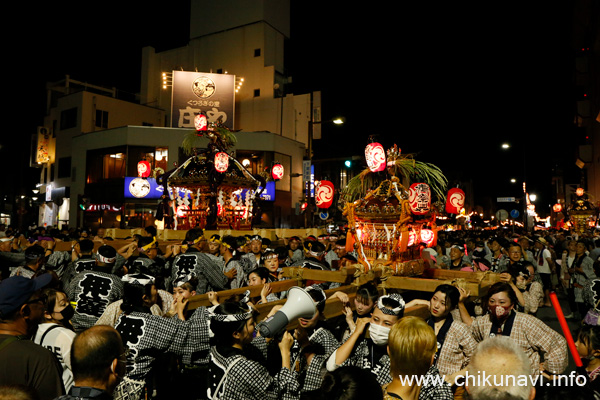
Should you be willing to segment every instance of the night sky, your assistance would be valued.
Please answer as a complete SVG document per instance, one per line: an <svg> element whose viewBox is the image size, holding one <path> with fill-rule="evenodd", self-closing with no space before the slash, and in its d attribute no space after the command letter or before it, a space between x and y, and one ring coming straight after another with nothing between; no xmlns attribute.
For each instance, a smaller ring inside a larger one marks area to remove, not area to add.
<svg viewBox="0 0 600 400"><path fill-rule="evenodd" d="M292 37L286 50L286 69L293 78L293 89L297 94L313 90L322 90L324 120L342 114L348 122L342 127L324 127L324 139L314 147L316 154L330 156L362 155L369 136L374 135L387 147L396 143L404 153L416 153L416 158L439 166L450 180L476 179L476 197L511 195L510 177L522 175L524 164L530 187L540 193L542 205L555 201L549 192L551 171L555 165L565 165L572 171L575 146L572 129L572 90L573 54L570 43L571 2L555 2L532 5L480 4L470 7L462 5L410 5L381 2L370 8L363 2L359 8L339 1L292 0ZM136 10L128 10L109 0L91 8L88 3L72 2L70 8L57 9L48 2L14 15L22 22L17 33L3 26L4 37L10 40L5 50L16 58L8 85L13 101L8 132L1 137L0 160L4 166L17 165L20 154L10 149L25 146L44 116L46 82L59 80L69 73L72 78L99 85L114 86L125 92L138 92L141 51L142 46L152 45L159 51L186 44L188 36L187 1L170 3L165 11L143 1ZM506 141L513 143L512 153L502 152L499 145ZM2 187L6 187L8 176L3 176Z"/></svg>

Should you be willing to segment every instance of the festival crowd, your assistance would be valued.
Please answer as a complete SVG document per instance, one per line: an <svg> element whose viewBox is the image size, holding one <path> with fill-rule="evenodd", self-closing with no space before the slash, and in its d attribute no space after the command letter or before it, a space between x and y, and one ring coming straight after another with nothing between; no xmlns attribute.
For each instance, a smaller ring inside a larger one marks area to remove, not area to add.
<svg viewBox="0 0 600 400"><path fill-rule="evenodd" d="M504 230L486 231L466 230L438 232L437 246L421 250L426 267L468 272L481 277L493 274L494 281L483 298L472 297L464 281L441 282L431 293L383 289L373 281L365 281L349 296L336 282L310 281L302 290L311 297L316 311L312 317L298 317L293 329L267 334L260 328L277 318L285 302L278 302L264 319L259 319L258 305L286 299L291 290L273 290L275 283L287 279L282 273L284 266L330 271L358 264L357 248L348 247L344 232L305 237L292 237L274 241L256 235L207 237L201 229L189 229L183 241L159 247L156 230L151 226L114 246L103 228L94 232L75 230L35 229L22 233L0 226L0 399L305 399L561 399L600 399L600 261L600 240L595 233L583 234L559 230L538 231L533 234ZM573 346L584 365L569 372L569 348L566 338L536 316L543 307L552 307L554 293L563 298L565 318L578 324ZM336 298L343 305L343 315L327 318L328 299ZM210 306L191 305L198 294L206 294ZM226 299L219 296L227 289L242 289ZM251 296L248 287L260 286L260 296ZM59 242L69 243L70 251L56 249ZM426 310L426 317L416 316L409 310Z"/></svg>

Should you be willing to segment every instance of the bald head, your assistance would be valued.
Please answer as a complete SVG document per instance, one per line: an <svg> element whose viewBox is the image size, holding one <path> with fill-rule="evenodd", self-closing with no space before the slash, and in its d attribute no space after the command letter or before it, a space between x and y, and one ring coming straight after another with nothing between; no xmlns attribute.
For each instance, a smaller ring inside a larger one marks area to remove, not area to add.
<svg viewBox="0 0 600 400"><path fill-rule="evenodd" d="M474 400L486 399L491 400L509 399L520 400L527 400L532 398L532 386L529 377L531 373L531 362L523 350L515 341L503 335L486 339L479 344L467 367L467 375L465 383L470 396Z"/></svg>
<svg viewBox="0 0 600 400"><path fill-rule="evenodd" d="M110 374L112 365L114 360L124 353L124 349L120 334L113 327L106 325L98 325L89 328L83 331L76 336L72 344L71 351L71 361L73 374L76 381L84 380L107 381Z"/></svg>

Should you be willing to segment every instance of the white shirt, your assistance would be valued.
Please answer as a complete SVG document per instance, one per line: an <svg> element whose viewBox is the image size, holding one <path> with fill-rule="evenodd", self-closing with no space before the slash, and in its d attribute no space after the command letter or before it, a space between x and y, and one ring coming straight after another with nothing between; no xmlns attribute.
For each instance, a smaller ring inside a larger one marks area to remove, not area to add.
<svg viewBox="0 0 600 400"><path fill-rule="evenodd" d="M71 368L71 358L70 360L71 345L76 335L77 334L73 331L55 323L43 323L39 325L33 341L37 344L39 344L48 349L54 354L55 354L62 367L62 379L67 393L73 385L74 380ZM57 328L52 328L44 338L43 343L39 343L45 332L53 326Z"/></svg>
<svg viewBox="0 0 600 400"><path fill-rule="evenodd" d="M549 267L548 259L551 258L551 254L549 250L545 248L542 251L542 256L541 254L542 259L542 263L540 265L540 259L536 260L537 268L537 272L539 273L543 273L550 274L551 272L550 265Z"/></svg>

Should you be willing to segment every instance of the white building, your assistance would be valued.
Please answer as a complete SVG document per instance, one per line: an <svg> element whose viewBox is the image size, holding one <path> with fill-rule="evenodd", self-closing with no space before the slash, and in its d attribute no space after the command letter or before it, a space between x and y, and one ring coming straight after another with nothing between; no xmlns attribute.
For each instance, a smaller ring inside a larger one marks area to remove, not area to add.
<svg viewBox="0 0 600 400"><path fill-rule="evenodd" d="M152 160L156 169L171 170L174 162L182 163L186 157L180 149L184 135L191 128L171 128L171 87L163 88L162 74L180 70L232 74L245 81L235 98L235 128L238 142L234 149L238 159L249 158L251 172L258 173L274 161L280 161L288 173L277 185L276 201L264 216L269 225L294 226L295 204L302 198L304 183L300 177L292 178L290 174L300 175L309 140L309 127L314 127L314 135L319 135L319 124L313 125L310 121L319 122L320 108L320 93L295 95L285 92L289 80L283 69L284 43L290 32L290 1L263 0L215 2L192 0L190 16L190 40L187 46L161 52L149 47L143 48L139 104L118 99L118 92L67 79L49 88L48 112L43 126L51 133L55 150L48 161L42 164L40 188L47 201L40 206L40 224L82 226L86 214L98 225L132 224L137 217L140 227L149 222L138 215L151 214L157 200L130 202L122 197L125 176L135 176L137 162L142 158ZM79 208L85 198L89 212Z"/></svg>

